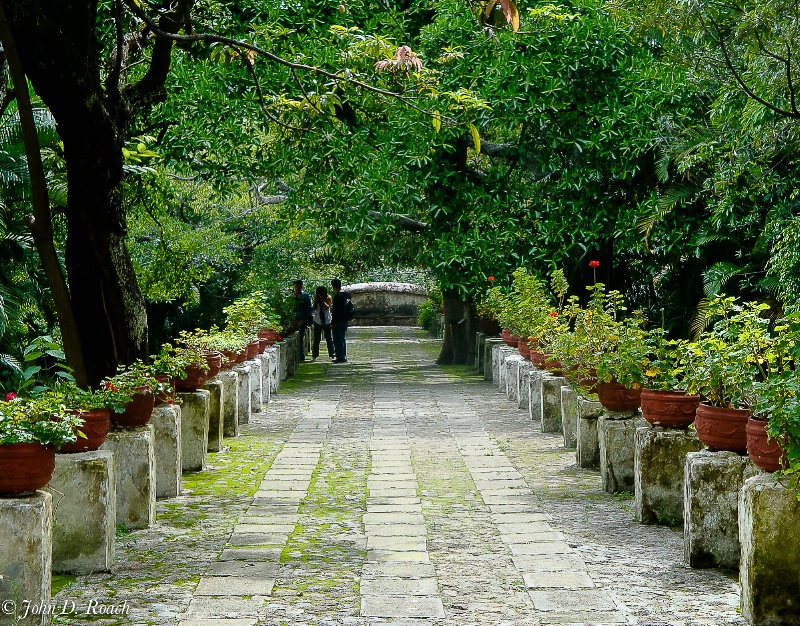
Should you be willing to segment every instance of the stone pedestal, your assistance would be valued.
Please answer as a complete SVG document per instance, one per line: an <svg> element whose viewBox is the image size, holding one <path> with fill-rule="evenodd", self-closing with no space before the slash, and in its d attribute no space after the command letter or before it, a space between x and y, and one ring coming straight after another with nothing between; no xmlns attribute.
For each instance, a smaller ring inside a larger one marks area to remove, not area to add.
<svg viewBox="0 0 800 626"><path fill-rule="evenodd" d="M45 490L52 494L54 505L54 519L52 541L52 572L82 574L109 571L113 564L116 526L116 482L114 456L110 451L98 450L79 453L57 454L54 475Z"/></svg>
<svg viewBox="0 0 800 626"><path fill-rule="evenodd" d="M529 377L528 393L529 397L529 416L535 425L541 426L542 418L542 384L545 373L540 369L533 367Z"/></svg>
<svg viewBox="0 0 800 626"><path fill-rule="evenodd" d="M519 356L517 350L504 345L500 349L498 368L499 368L498 375L498 386L501 392L506 392L506 388L509 375L508 362L510 356Z"/></svg>
<svg viewBox="0 0 800 626"><path fill-rule="evenodd" d="M794 492L779 484L773 474L763 474L749 478L745 481L739 496L739 532L741 544L740 581L742 615L752 626L800 626L800 504Z"/></svg>
<svg viewBox="0 0 800 626"><path fill-rule="evenodd" d="M255 359L247 362L250 369L250 383L251 399L250 403L252 412L260 412L262 408L262 399L261 382L262 378L261 361L260 359Z"/></svg>
<svg viewBox="0 0 800 626"><path fill-rule="evenodd" d="M561 388L561 419L563 439L565 448L577 448L578 401L579 395L570 385L563 385Z"/></svg>
<svg viewBox="0 0 800 626"><path fill-rule="evenodd" d="M279 387L280 381L280 352L279 348L275 346L272 346L267 349L266 353L268 354L269 364L269 388L270 394L276 393Z"/></svg>
<svg viewBox="0 0 800 626"><path fill-rule="evenodd" d="M582 397L578 397L577 404L577 427L576 462L579 467L586 468L600 468L600 451L598 429L598 419L604 410L599 402Z"/></svg>
<svg viewBox="0 0 800 626"><path fill-rule="evenodd" d="M233 369L238 376L237 383L237 406L238 424L240 425L249 423L251 408L250 367L244 364L240 364Z"/></svg>
<svg viewBox="0 0 800 626"><path fill-rule="evenodd" d="M224 386L222 381L218 377L214 377L205 384L202 388L210 392L209 405L208 452L219 452L223 446L222 442L224 434L224 415L223 410L224 396Z"/></svg>
<svg viewBox="0 0 800 626"><path fill-rule="evenodd" d="M286 373L287 377L294 375L297 369L299 352L299 334L295 332L287 338L282 343L286 344L286 353L281 355L286 358Z"/></svg>
<svg viewBox="0 0 800 626"><path fill-rule="evenodd" d="M285 381L289 375L288 361L289 349L289 343L287 338L275 344L279 351L279 358L278 381L281 382Z"/></svg>
<svg viewBox="0 0 800 626"><path fill-rule="evenodd" d="M635 417L639 413L605 411L598 419L598 437L600 452L600 469L603 488L607 493L634 492L634 474L635 440L636 429L641 426L647 426L647 422L641 417Z"/></svg>
<svg viewBox="0 0 800 626"><path fill-rule="evenodd" d="M483 369L485 354L485 350L486 334L482 332L477 332L475 339L475 349L474 368L479 374L483 375L484 371Z"/></svg>
<svg viewBox="0 0 800 626"><path fill-rule="evenodd" d="M51 598L51 568L53 517L53 507L50 493L38 490L33 496L16 498L0 498L0 528L2 532L0 542L0 602L9 600L16 603L17 610L9 613L0 610L0 624L27 626L43 626L51 623L49 615L29 615L25 620L21 619L25 612L23 601L28 600L31 605L49 605Z"/></svg>
<svg viewBox="0 0 800 626"><path fill-rule="evenodd" d="M147 528L155 522L156 484L153 424L148 424L137 428L110 431L101 449L110 451L114 454L116 475L116 500L117 506L116 525L123 525L129 529Z"/></svg>
<svg viewBox="0 0 800 626"><path fill-rule="evenodd" d="M494 352L496 347L502 345L503 343L502 339L496 338L486 338L484 346L483 369L484 380L489 381L494 381L495 379L494 373L495 369L493 364L495 359Z"/></svg>
<svg viewBox="0 0 800 626"><path fill-rule="evenodd" d="M549 374L545 374L542 379L542 413L541 430L545 433L562 433L561 414L561 387L566 384L566 380L562 377L553 376Z"/></svg>
<svg viewBox="0 0 800 626"><path fill-rule="evenodd" d="M505 359L513 353L512 349L504 343L494 345L492 352L492 381L499 389L504 389L505 385L505 370L504 365Z"/></svg>
<svg viewBox="0 0 800 626"><path fill-rule="evenodd" d="M655 523L676 526L682 524L684 517L684 470L686 455L704 448L693 430L649 426L638 428L635 434L634 483L635 499L634 517L637 521L647 524Z"/></svg>
<svg viewBox="0 0 800 626"><path fill-rule="evenodd" d="M181 409L178 404L166 404L155 407L150 422L153 426L156 480L156 495L158 499L173 498L180 495L182 486Z"/></svg>
<svg viewBox="0 0 800 626"><path fill-rule="evenodd" d="M238 411L238 374L232 370L223 370L218 374L216 378L222 385L222 407L223 433L224 437L233 437L238 436L239 432Z"/></svg>
<svg viewBox="0 0 800 626"><path fill-rule="evenodd" d="M684 466L684 562L694 568L715 567L734 569L739 567L740 556L738 498L744 482L747 478L762 473L748 458L733 452L713 452L705 450L687 453Z"/></svg>
<svg viewBox="0 0 800 626"><path fill-rule="evenodd" d="M530 398L529 385L530 373L534 368L530 361L524 360L518 365L516 385L517 383L517 407L527 412L529 411Z"/></svg>
<svg viewBox="0 0 800 626"><path fill-rule="evenodd" d="M517 403L519 398L518 378L520 364L526 361L520 354L512 354L505 358L504 367L505 391L507 399L512 402Z"/></svg>
<svg viewBox="0 0 800 626"><path fill-rule="evenodd" d="M205 469L208 445L210 392L203 389L194 392L176 393L181 405L181 433L182 471L201 471Z"/></svg>
<svg viewBox="0 0 800 626"><path fill-rule="evenodd" d="M262 410L271 400L270 360L272 356L266 351L260 355L261 371L261 396Z"/></svg>

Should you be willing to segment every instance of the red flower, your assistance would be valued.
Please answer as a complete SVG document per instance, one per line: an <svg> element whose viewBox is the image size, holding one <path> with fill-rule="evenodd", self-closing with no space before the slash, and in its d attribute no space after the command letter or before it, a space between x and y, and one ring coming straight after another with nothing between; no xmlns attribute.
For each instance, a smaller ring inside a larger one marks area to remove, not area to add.
<svg viewBox="0 0 800 626"><path fill-rule="evenodd" d="M555 311L554 311L550 313L550 316L553 317L557 317L558 315L559 314Z"/></svg>
<svg viewBox="0 0 800 626"><path fill-rule="evenodd" d="M488 276L488 280L491 282L493 282L495 280L494 276Z"/></svg>
<svg viewBox="0 0 800 626"><path fill-rule="evenodd" d="M113 392L117 392L119 391L118 387L109 381L106 381L104 385L105 389L108 390L110 389Z"/></svg>
<svg viewBox="0 0 800 626"><path fill-rule="evenodd" d="M600 264L599 260L592 260L589 262L589 266L593 268L599 267L600 265Z"/></svg>
<svg viewBox="0 0 800 626"><path fill-rule="evenodd" d="M8 392L5 397L5 401L7 402L12 400L16 398L17 397L16 393L12 392Z"/></svg>

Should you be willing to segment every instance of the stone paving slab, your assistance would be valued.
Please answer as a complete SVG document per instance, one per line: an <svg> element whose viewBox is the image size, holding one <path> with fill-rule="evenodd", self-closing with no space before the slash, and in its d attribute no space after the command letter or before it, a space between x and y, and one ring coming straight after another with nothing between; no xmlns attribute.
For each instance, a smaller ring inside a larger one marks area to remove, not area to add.
<svg viewBox="0 0 800 626"><path fill-rule="evenodd" d="M274 580L266 578L238 577L233 576L215 576L201 578L197 587L194 592L194 596L251 596L256 595L263 596L267 596L271 594L274 586Z"/></svg>
<svg viewBox="0 0 800 626"><path fill-rule="evenodd" d="M547 555L538 555L516 556L512 557L514 564L519 571L524 573L529 572L551 572L580 571L585 570L586 566L585 562L578 556L574 554L563 553L559 553Z"/></svg>
<svg viewBox="0 0 800 626"><path fill-rule="evenodd" d="M599 590L561 590L554 591L530 591L529 594L537 610L562 612L575 611L613 611L618 608L605 591Z"/></svg>
<svg viewBox="0 0 800 626"><path fill-rule="evenodd" d="M368 512L373 513L422 513L422 504L372 504L368 506Z"/></svg>
<svg viewBox="0 0 800 626"><path fill-rule="evenodd" d="M256 618L234 619L226 619L197 619L183 620L178 622L178 626L256 626L258 619Z"/></svg>
<svg viewBox="0 0 800 626"><path fill-rule="evenodd" d="M532 521L526 522L496 523L496 529L502 534L507 535L523 533L552 532L553 528L549 522L543 521Z"/></svg>
<svg viewBox="0 0 800 626"><path fill-rule="evenodd" d="M424 537L426 533L426 529L425 525L407 524L365 524L364 529L365 533L369 535L384 536L415 536Z"/></svg>
<svg viewBox="0 0 800 626"><path fill-rule="evenodd" d="M381 578L362 580L360 584L360 589L362 596L402 595L416 596L423 596L438 595L438 586L435 578L421 578L415 579L388 577L379 577Z"/></svg>
<svg viewBox="0 0 800 626"><path fill-rule="evenodd" d="M564 554L571 554L573 551L569 545L563 542L552 541L554 542L549 542L522 544L513 544L509 545L512 555L516 556L529 555Z"/></svg>
<svg viewBox="0 0 800 626"><path fill-rule="evenodd" d="M361 601L361 615L368 617L387 617L444 618L445 614L442 601L438 598L407 596L400 597L384 596L364 596Z"/></svg>
<svg viewBox="0 0 800 626"><path fill-rule="evenodd" d="M410 497L404 497L368 496L367 501L367 507L370 511L372 506L391 505L416 505L420 504L420 500L418 496Z"/></svg>
<svg viewBox="0 0 800 626"><path fill-rule="evenodd" d="M224 548L219 559L222 561L233 561L237 560L250 561L278 561L281 555L282 549L278 548Z"/></svg>
<svg viewBox="0 0 800 626"><path fill-rule="evenodd" d="M254 533L248 533L235 531L231 536L229 540L229 545L234 546L268 546L283 545L287 539L288 533L280 534Z"/></svg>
<svg viewBox="0 0 800 626"><path fill-rule="evenodd" d="M373 535L367 537L367 550L386 550L402 552L420 552L426 550L426 542L425 537L417 537L397 535L385 536L379 536Z"/></svg>
<svg viewBox="0 0 800 626"><path fill-rule="evenodd" d="M186 615L187 618L226 618L231 619L249 617L258 617L264 613L264 605L269 596L253 596L249 598L197 596L193 597Z"/></svg>
<svg viewBox="0 0 800 626"><path fill-rule="evenodd" d="M535 589L551 588L562 589L571 589L594 588L595 584L589 575L585 572L563 571L565 572L527 572L522 574L524 582L528 588Z"/></svg>
<svg viewBox="0 0 800 626"><path fill-rule="evenodd" d="M294 531L296 524L281 524L259 523L248 523L244 522L244 518L239 518L240 523L237 523L234 528L234 533L251 533L274 534L289 534ZM266 520L269 518L248 518L247 519Z"/></svg>
<svg viewBox="0 0 800 626"><path fill-rule="evenodd" d="M393 513L368 513L364 514L362 520L364 524L411 524L424 525L425 521L422 514L406 513Z"/></svg>
<svg viewBox="0 0 800 626"><path fill-rule="evenodd" d="M274 578L280 569L280 564L276 562L255 562L240 560L233 560L229 561L211 562L208 567L208 574L215 576L234 576L250 578Z"/></svg>
<svg viewBox="0 0 800 626"><path fill-rule="evenodd" d="M501 540L507 544L512 544L551 542L557 541L564 542L566 541L564 534L558 531L548 531L550 532L528 533L519 533L507 535L501 535Z"/></svg>
<svg viewBox="0 0 800 626"><path fill-rule="evenodd" d="M512 512L506 513L492 513L491 517L494 522L498 524L523 524L548 521L552 520L552 516L548 514L542 513Z"/></svg>
<svg viewBox="0 0 800 626"><path fill-rule="evenodd" d="M431 561L427 551L394 551L386 549L372 549L367 552L367 561L377 562L410 561L422 563L427 563Z"/></svg>
<svg viewBox="0 0 800 626"><path fill-rule="evenodd" d="M362 571L362 576L367 577L381 577L385 576L397 578L418 578L433 577L435 574L434 566L429 563L377 562L369 562L364 564Z"/></svg>

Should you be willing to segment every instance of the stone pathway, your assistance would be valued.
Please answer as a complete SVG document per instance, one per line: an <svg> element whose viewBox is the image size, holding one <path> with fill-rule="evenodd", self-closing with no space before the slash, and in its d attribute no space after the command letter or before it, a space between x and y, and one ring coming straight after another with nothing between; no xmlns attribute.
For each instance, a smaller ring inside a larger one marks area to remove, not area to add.
<svg viewBox="0 0 800 626"><path fill-rule="evenodd" d="M641 626L740 626L737 583L717 570L690 570L682 566L683 539L680 530L640 525L632 520L630 495L605 495L597 473L575 467L575 451L563 449L560 436L540 433L523 412L467 367L439 368L434 363L439 344L415 329L357 327L349 332L349 364L307 363L243 429L242 437L224 440L228 450L210 456L209 471L184 476L186 493L176 500L159 501L157 524L152 529L120 534L114 573L55 581L65 585L55 598L85 605L89 600L127 602L128 615L92 620L98 624L151 624L175 626L324 626L353 625L540 626L562 624L637 624ZM86 620L62 615L54 623L85 624Z"/></svg>

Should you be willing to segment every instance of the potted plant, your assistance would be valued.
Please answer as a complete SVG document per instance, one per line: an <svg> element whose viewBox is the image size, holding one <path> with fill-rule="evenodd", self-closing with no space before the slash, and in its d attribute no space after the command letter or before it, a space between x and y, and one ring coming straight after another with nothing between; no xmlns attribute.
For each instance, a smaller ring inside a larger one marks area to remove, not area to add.
<svg viewBox="0 0 800 626"><path fill-rule="evenodd" d="M73 442L77 439L76 430L82 422L78 416L68 410L61 395L57 393L43 394L39 397L21 398L10 392L0 404L0 494L18 496L32 493L49 482L55 467L55 451L66 443Z"/></svg>
<svg viewBox="0 0 800 626"><path fill-rule="evenodd" d="M140 359L130 365L122 369L113 377L101 383L104 389L130 396L131 400L126 403L122 412L115 411L111 412L111 421L120 428L131 428L148 424L154 408L154 394L159 385L152 373L150 366L144 364Z"/></svg>
<svg viewBox="0 0 800 626"><path fill-rule="evenodd" d="M183 392L194 392L205 383L210 369L207 357L209 349L209 342L213 334L202 329L196 329L192 331L183 331L179 332L178 346L173 354L179 359L182 366L182 373L176 378L176 390Z"/></svg>
<svg viewBox="0 0 800 626"><path fill-rule="evenodd" d="M132 396L119 390L115 385L104 385L97 389L80 389L73 381L64 381L56 384L54 391L62 396L65 404L71 413L77 414L82 423L76 431L77 437L76 441L65 443L58 452L79 452L97 450L104 442L110 428L110 415L112 411L122 413L125 409L125 405L132 400Z"/></svg>
<svg viewBox="0 0 800 626"><path fill-rule="evenodd" d="M647 332L647 341L649 348L649 361L644 372L645 380L641 395L641 406L643 417L651 424L664 427L685 428L694 423L697 409L701 399L698 394L689 395L679 387L683 378L684 368L683 356L687 350L687 341L666 339L666 331L662 328L657 328Z"/></svg>

